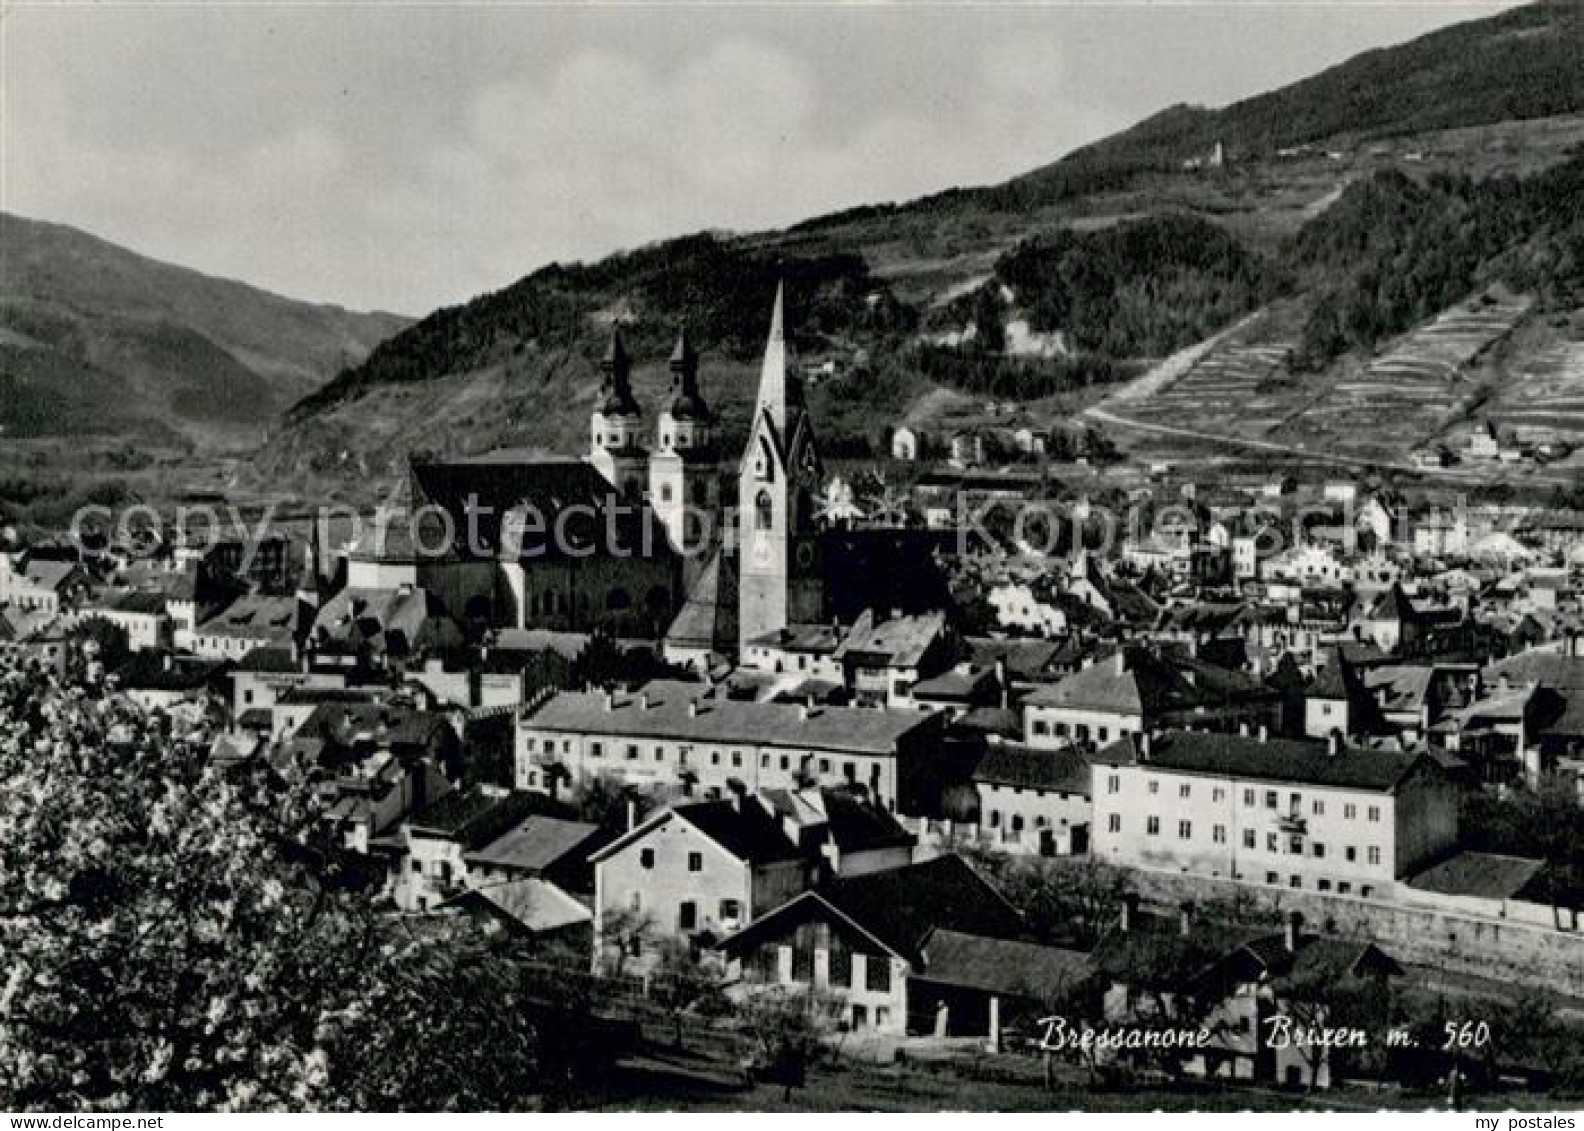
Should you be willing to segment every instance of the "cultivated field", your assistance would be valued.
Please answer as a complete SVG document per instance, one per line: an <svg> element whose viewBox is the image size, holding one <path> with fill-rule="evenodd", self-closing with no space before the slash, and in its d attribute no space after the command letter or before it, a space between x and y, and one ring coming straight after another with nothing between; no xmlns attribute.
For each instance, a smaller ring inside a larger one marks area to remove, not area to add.
<svg viewBox="0 0 1584 1131"><path fill-rule="evenodd" d="M1399 459L1465 414L1485 391L1471 368L1485 352L1512 332L1530 308L1531 299L1492 291L1453 306L1428 323L1393 342L1374 360L1344 367L1321 397L1288 423L1277 435L1303 446L1374 458Z"/></svg>
<svg viewBox="0 0 1584 1131"><path fill-rule="evenodd" d="M1293 345L1299 309L1283 305L1260 314L1228 334L1183 371L1180 377L1126 408L1129 414L1145 421L1195 427L1211 425L1245 438L1260 438L1295 410L1298 390L1286 377L1285 362Z"/></svg>
<svg viewBox="0 0 1584 1131"><path fill-rule="evenodd" d="M1506 360L1492 398L1482 415L1504 431L1510 430L1520 441L1535 442L1558 440L1577 446L1584 446L1584 316L1577 315L1552 329L1556 337L1531 349L1522 350Z"/></svg>

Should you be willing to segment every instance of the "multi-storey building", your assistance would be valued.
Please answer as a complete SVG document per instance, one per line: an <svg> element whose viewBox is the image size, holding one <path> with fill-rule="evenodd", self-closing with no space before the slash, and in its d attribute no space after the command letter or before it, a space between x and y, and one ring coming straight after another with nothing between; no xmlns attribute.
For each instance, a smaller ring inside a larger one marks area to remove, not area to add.
<svg viewBox="0 0 1584 1131"><path fill-rule="evenodd" d="M1128 736L1097 753L1094 764L1092 847L1097 858L1121 865L1231 879L1249 883L1367 897L1390 897L1395 881L1454 849L1458 835L1458 790L1427 754L1349 748L1338 737L1322 742L1183 731Z"/></svg>
<svg viewBox="0 0 1584 1131"><path fill-rule="evenodd" d="M1127 647L1025 697L1025 742L1034 747L1059 747L1072 742L1105 744L1125 734L1137 734L1159 726L1189 726L1232 730L1243 724L1280 729L1281 711L1280 695L1251 678L1186 656L1160 656L1146 649Z"/></svg>
<svg viewBox="0 0 1584 1131"><path fill-rule="evenodd" d="M542 701L518 720L516 737L516 780L519 788L554 793L562 783L609 775L637 786L704 798L726 797L739 786L752 790L820 784L862 786L878 804L912 815L933 804L938 787L944 712L750 702L727 698L720 690L699 684L655 680L636 693L562 692Z"/></svg>

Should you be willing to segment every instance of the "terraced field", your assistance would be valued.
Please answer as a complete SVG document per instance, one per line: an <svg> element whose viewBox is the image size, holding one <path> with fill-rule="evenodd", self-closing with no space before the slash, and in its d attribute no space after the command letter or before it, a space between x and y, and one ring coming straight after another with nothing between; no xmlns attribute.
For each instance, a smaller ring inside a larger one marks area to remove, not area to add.
<svg viewBox="0 0 1584 1131"><path fill-rule="evenodd" d="M1278 304L1168 361L1085 411L1090 417L1125 439L1133 427L1133 445L1153 456L1180 453L1220 441L1254 450L1349 465L1390 466L1422 472L1409 461L1411 453L1434 439L1461 453L1471 430L1488 418L1516 429L1522 441L1559 438L1576 445L1572 455L1545 465L1466 461L1437 474L1471 480L1523 478L1558 484L1584 474L1584 310L1560 321L1530 317L1531 299L1497 289L1468 299L1391 343L1376 358L1348 358L1321 375L1298 375L1287 370L1286 359L1304 315L1299 303Z"/></svg>
<svg viewBox="0 0 1584 1131"><path fill-rule="evenodd" d="M1144 421L1166 424L1211 425L1243 437L1258 438L1277 426L1302 403L1296 387L1286 373L1285 360L1294 343L1296 312L1280 307L1253 319L1205 352L1174 381L1126 407L1129 415Z"/></svg>
<svg viewBox="0 0 1584 1131"><path fill-rule="evenodd" d="M1584 324L1577 318L1563 329L1561 338L1531 352L1519 353L1505 368L1497 393L1482 416L1504 430L1511 429L1523 443L1558 440L1584 447Z"/></svg>
<svg viewBox="0 0 1584 1131"><path fill-rule="evenodd" d="M1470 369L1491 347L1511 333L1531 307L1528 297L1494 293L1473 298L1446 310L1434 320L1395 341L1385 352L1366 363L1346 366L1323 391L1273 435L1303 447L1385 459L1402 458L1408 451L1461 417L1484 394L1485 386Z"/></svg>

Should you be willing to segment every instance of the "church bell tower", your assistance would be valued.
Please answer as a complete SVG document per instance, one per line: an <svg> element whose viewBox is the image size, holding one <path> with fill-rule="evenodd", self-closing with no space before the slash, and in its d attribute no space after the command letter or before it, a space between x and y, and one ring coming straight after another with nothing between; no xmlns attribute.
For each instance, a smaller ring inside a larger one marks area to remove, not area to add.
<svg viewBox="0 0 1584 1131"><path fill-rule="evenodd" d="M646 456L642 440L642 414L631 389L630 378L631 363L625 347L619 325L613 325L610 343L601 361L604 378L599 405L591 416L591 442L588 460L624 499L635 501L642 499L646 478Z"/></svg>
<svg viewBox="0 0 1584 1131"><path fill-rule="evenodd" d="M814 503L823 473L799 382L788 370L783 287L778 286L750 431L738 474L739 646L793 623L811 623L823 619L823 573Z"/></svg>
<svg viewBox="0 0 1584 1131"><path fill-rule="evenodd" d="M649 495L652 508L664 526L673 547L699 557L704 541L708 538L720 504L719 467L713 432L714 419L700 392L698 382L699 357L683 327L669 360L672 381L671 398L658 420L657 447L649 462Z"/></svg>

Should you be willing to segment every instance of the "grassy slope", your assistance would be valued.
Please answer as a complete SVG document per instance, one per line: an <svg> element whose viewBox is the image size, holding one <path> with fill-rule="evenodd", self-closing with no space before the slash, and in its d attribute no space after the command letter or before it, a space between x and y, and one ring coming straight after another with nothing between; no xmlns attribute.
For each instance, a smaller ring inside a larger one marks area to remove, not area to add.
<svg viewBox="0 0 1584 1131"><path fill-rule="evenodd" d="M153 260L71 228L0 213L0 330L8 347L6 370L14 395L0 405L0 422L17 434L44 431L164 434L173 429L197 436L242 427L256 435L261 425L347 364L362 360L374 345L409 322L396 315L354 313L338 307L301 303L244 285Z"/></svg>

